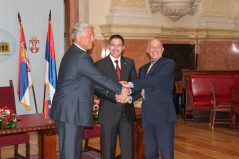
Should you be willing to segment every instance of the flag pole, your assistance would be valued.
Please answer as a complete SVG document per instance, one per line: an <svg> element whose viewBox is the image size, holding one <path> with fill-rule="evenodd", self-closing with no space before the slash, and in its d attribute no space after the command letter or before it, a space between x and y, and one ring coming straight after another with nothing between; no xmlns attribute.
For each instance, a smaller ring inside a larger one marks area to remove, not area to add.
<svg viewBox="0 0 239 159"><path fill-rule="evenodd" d="M45 83L44 85L44 89L43 102L43 114L44 112L45 100L46 87Z"/></svg>
<svg viewBox="0 0 239 159"><path fill-rule="evenodd" d="M36 100L34 88L34 84L32 87L32 89L34 100L34 101L36 112L38 115L38 110Z"/></svg>

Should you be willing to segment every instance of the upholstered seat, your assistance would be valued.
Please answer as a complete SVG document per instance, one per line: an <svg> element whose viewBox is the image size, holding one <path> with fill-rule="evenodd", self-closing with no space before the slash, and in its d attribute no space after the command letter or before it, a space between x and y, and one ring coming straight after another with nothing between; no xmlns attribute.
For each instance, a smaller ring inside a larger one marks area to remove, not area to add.
<svg viewBox="0 0 239 159"><path fill-rule="evenodd" d="M30 139L30 135L26 133L17 133L19 134L9 135L1 135L0 138L0 159L1 157L1 147L6 146L14 145L14 158L23 158L30 159L30 148L29 143ZM16 114L15 98L14 93L14 89L13 85L12 80L9 81L10 85L11 86L8 86L0 87L0 108L4 107L2 106L6 106L10 109L12 109ZM26 144L26 153L25 157L24 157L18 153L18 144Z"/></svg>

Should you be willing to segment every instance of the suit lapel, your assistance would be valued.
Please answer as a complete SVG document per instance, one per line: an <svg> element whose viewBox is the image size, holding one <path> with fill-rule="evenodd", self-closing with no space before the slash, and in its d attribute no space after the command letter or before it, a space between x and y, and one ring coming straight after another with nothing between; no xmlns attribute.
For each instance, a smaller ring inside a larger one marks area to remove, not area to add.
<svg viewBox="0 0 239 159"><path fill-rule="evenodd" d="M150 65L150 63L146 64L146 65L142 67L142 69L140 73L140 77L143 78L147 77L146 76L146 73Z"/></svg>
<svg viewBox="0 0 239 159"><path fill-rule="evenodd" d="M124 57L122 55L121 57L121 80L123 81L127 81L127 71L126 71L128 67L128 65Z"/></svg>
<svg viewBox="0 0 239 159"><path fill-rule="evenodd" d="M163 59L163 57L162 57L156 61L153 66L148 73L149 74L150 74L156 69ZM148 67L146 68L150 68L149 67L151 63L150 63Z"/></svg>

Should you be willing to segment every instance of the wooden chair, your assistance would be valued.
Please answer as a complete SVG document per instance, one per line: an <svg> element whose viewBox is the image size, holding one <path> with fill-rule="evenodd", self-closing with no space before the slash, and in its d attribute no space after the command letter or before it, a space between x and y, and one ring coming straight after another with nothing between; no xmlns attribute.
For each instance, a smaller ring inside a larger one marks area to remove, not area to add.
<svg viewBox="0 0 239 159"><path fill-rule="evenodd" d="M1 147L6 146L14 145L14 158L18 158L16 159L23 158L30 159L30 148L29 143L30 139L30 135L26 133L18 133L20 134L10 135L1 135L0 138L0 159L1 159ZM8 86L0 87L0 108L3 108L1 107L6 106L11 109L16 113L16 107L15 102L14 89L12 80L9 81L10 85L11 86ZM24 157L20 154L18 152L18 144L24 144L25 142L26 148L26 157Z"/></svg>
<svg viewBox="0 0 239 159"><path fill-rule="evenodd" d="M96 125L92 126L94 127L85 127L84 130L84 134L83 138L85 141L84 150L87 150L94 149L88 145L89 143L89 139L92 138L99 138L101 135L100 127ZM95 149L95 150L100 151L100 150Z"/></svg>
<svg viewBox="0 0 239 159"><path fill-rule="evenodd" d="M211 105L210 120L209 125L213 131L214 127L214 125L217 124L230 124L230 117L231 107L231 103L229 102L217 102L216 99L216 95L215 91L214 86L213 84L210 84L211 103ZM219 119L221 118L216 119L216 113L218 112L228 112L229 118L227 119L223 118L225 119Z"/></svg>
<svg viewBox="0 0 239 159"><path fill-rule="evenodd" d="M175 81L175 93L180 94L182 94L182 87L183 89L182 85L182 81L181 80L179 81Z"/></svg>
<svg viewBox="0 0 239 159"><path fill-rule="evenodd" d="M239 115L239 86L232 86L231 89L231 128L236 128L236 116Z"/></svg>
<svg viewBox="0 0 239 159"><path fill-rule="evenodd" d="M103 159L103 156L101 152L101 138L100 141L100 149L92 148L94 147L89 146L89 139L94 138L99 138L101 137L101 133L100 126L99 126L96 124L95 123L93 127L85 127L84 130L84 134L83 139L85 140L84 149L83 151L88 151L93 150L97 151L101 153L101 159Z"/></svg>
<svg viewBox="0 0 239 159"><path fill-rule="evenodd" d="M175 102L176 109L176 113L179 114L180 114L182 109L181 110L182 100L182 91L183 89L182 84L182 80L178 81L173 82L175 83L175 90L174 94L175 92L176 102L175 100L176 104Z"/></svg>

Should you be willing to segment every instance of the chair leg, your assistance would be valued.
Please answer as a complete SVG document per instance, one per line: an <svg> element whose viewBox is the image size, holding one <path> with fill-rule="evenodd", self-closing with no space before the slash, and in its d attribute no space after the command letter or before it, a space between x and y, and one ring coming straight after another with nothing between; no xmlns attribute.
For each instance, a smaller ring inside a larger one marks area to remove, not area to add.
<svg viewBox="0 0 239 159"><path fill-rule="evenodd" d="M103 159L104 159L103 155L102 146L102 137L100 135L100 158Z"/></svg>
<svg viewBox="0 0 239 159"><path fill-rule="evenodd" d="M87 137L85 140L85 149L88 148L89 139Z"/></svg>
<svg viewBox="0 0 239 159"><path fill-rule="evenodd" d="M26 157L26 159L30 159L30 146L29 141L28 143L26 143L25 147L26 153L25 159ZM15 145L14 146L14 158L18 158L19 156L23 156L19 154L18 151L18 144L17 144Z"/></svg>
<svg viewBox="0 0 239 159"><path fill-rule="evenodd" d="M235 121L236 115L235 114L231 114L231 128L235 128Z"/></svg>
<svg viewBox="0 0 239 159"><path fill-rule="evenodd" d="M14 157L17 157L18 155L18 144L15 144L14 147Z"/></svg>
<svg viewBox="0 0 239 159"><path fill-rule="evenodd" d="M30 146L29 142L27 143L26 144L26 159L30 159Z"/></svg>
<svg viewBox="0 0 239 159"><path fill-rule="evenodd" d="M214 129L215 119L216 115L216 111L214 111L213 116L212 123L212 127L211 127L213 131Z"/></svg>
<svg viewBox="0 0 239 159"><path fill-rule="evenodd" d="M210 112L210 118L209 125L211 128L212 124L213 112L212 108Z"/></svg>

